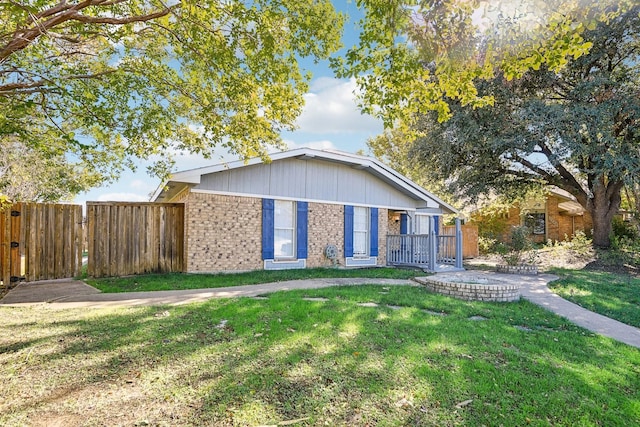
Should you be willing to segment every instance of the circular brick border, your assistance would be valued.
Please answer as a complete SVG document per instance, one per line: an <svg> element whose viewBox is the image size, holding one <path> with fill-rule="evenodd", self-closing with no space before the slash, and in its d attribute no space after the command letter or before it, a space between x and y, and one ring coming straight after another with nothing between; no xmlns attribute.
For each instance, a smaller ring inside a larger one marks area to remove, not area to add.
<svg viewBox="0 0 640 427"><path fill-rule="evenodd" d="M519 265L515 266L509 265L496 265L496 272L500 273L513 274L538 275L538 265Z"/></svg>
<svg viewBox="0 0 640 427"><path fill-rule="evenodd" d="M430 291L464 300L502 302L507 302L518 301L521 295L519 285L500 281L495 279L490 279L488 284L470 282L472 278L466 278L467 281L456 277L455 280L447 280L447 276L441 276L437 278L435 277L419 277L414 280L422 284ZM482 280L488 280L483 278Z"/></svg>

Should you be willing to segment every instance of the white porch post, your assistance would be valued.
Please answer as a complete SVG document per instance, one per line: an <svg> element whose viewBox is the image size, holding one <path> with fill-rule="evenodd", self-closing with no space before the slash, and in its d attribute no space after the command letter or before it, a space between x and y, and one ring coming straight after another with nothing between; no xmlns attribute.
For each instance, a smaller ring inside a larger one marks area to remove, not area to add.
<svg viewBox="0 0 640 427"><path fill-rule="evenodd" d="M463 240L461 228L461 222L460 218L456 218L455 221L456 240L455 265L456 268L463 268Z"/></svg>
<svg viewBox="0 0 640 427"><path fill-rule="evenodd" d="M428 237L429 253L428 260L429 264L428 269L431 271L436 271L437 253L437 236L435 230L435 221L433 216L429 216L429 233Z"/></svg>

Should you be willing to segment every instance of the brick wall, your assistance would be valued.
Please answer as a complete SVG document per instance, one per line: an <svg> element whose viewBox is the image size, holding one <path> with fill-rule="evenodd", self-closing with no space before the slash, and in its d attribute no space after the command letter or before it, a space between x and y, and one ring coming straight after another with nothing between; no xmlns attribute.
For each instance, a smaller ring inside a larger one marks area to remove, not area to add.
<svg viewBox="0 0 640 427"><path fill-rule="evenodd" d="M257 198L196 193L191 193L186 201L187 245L187 272L198 272L237 271L263 269L263 262L261 258L262 214L262 200Z"/></svg>
<svg viewBox="0 0 640 427"><path fill-rule="evenodd" d="M262 258L262 199L258 198L197 193L190 193L184 200L186 208L186 219L185 230L186 236L185 251L186 267L188 272L244 271L262 269L264 265ZM344 205L312 203L308 204L308 249L307 268L332 266L332 261L324 256L325 247L331 243L338 248L338 264L344 267ZM379 209L378 220L378 244L379 248L378 265L386 265L386 237L389 227L388 209Z"/></svg>
<svg viewBox="0 0 640 427"><path fill-rule="evenodd" d="M549 239L556 241L560 241L565 240L565 234L569 239L576 231L584 231L588 236L591 232L592 227L591 215L587 212L580 216L572 216L559 213L558 205L561 200L555 196L548 196L545 207L546 235L532 235L533 240L538 243L542 243ZM522 225L521 212L519 207L516 205L509 209L507 217L504 219L505 227L500 241L507 242L509 238L511 227Z"/></svg>
<svg viewBox="0 0 640 427"><path fill-rule="evenodd" d="M441 279L434 276L432 277L424 277L416 278L417 281L422 284L430 291L464 300L482 301L505 302L518 301L520 298L520 285L507 283L497 284L461 283L459 282L449 281L445 278Z"/></svg>
<svg viewBox="0 0 640 427"><path fill-rule="evenodd" d="M379 250L377 260L377 265L382 266L386 265L386 237L389 233L389 214L388 209L378 208L378 246Z"/></svg>
<svg viewBox="0 0 640 427"><path fill-rule="evenodd" d="M325 267L332 266L332 261L328 259L324 256L324 251L327 245L332 244L336 246L338 250L338 264L343 267L345 263L344 252L344 206L340 205L313 203L309 203L308 228L308 250L307 267ZM378 208L378 243L379 253L377 259L377 265L386 265L386 237L388 232L389 222L387 209Z"/></svg>
<svg viewBox="0 0 640 427"><path fill-rule="evenodd" d="M400 233L400 220L396 221L394 218L394 212L390 210L387 210L387 224L388 234L395 235L399 235Z"/></svg>
<svg viewBox="0 0 640 427"><path fill-rule="evenodd" d="M324 267L332 265L332 261L324 256L324 252L327 245L331 244L336 246L338 250L338 259L339 265L344 265L344 206L340 205L313 203L309 203L308 208L308 250L307 267Z"/></svg>

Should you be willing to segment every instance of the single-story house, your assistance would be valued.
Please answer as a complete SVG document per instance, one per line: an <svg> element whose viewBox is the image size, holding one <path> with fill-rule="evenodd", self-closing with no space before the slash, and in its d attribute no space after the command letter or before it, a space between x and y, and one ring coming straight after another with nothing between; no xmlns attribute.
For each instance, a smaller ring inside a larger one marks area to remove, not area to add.
<svg viewBox="0 0 640 427"><path fill-rule="evenodd" d="M549 187L546 196L531 198L521 203L515 203L506 210L500 214L499 218L494 218L493 222L497 222L502 227L495 227L499 233L498 239L505 242L508 238L510 229L514 226L526 225L530 230L531 236L534 242L541 243L548 241L562 241L572 237L576 232L582 231L589 235L593 227L590 214L577 202L576 198L566 191L553 187ZM471 224L477 224L481 231L483 227L482 223L490 220L482 215L481 210L471 214Z"/></svg>
<svg viewBox="0 0 640 427"><path fill-rule="evenodd" d="M456 214L457 210L413 182L374 158L341 152L301 148L270 155L270 163L257 158L178 172L160 186L151 199L156 202L180 202L185 204L185 260L187 272L208 272L303 268L337 265L347 267L395 265L416 265L435 271L440 264L462 267L462 257L457 257L455 236L437 236L439 218L445 214ZM408 235L421 236L419 241Z"/></svg>

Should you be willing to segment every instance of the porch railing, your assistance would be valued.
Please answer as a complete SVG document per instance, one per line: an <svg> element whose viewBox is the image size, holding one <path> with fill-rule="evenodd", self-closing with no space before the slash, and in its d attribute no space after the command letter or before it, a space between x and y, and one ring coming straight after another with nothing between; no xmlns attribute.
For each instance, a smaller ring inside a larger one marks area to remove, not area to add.
<svg viewBox="0 0 640 427"><path fill-rule="evenodd" d="M387 264L392 265L402 265L424 267L430 266L429 259L429 235L387 235Z"/></svg>
<svg viewBox="0 0 640 427"><path fill-rule="evenodd" d="M431 271L437 271L439 267L447 265L462 269L462 235L459 220L456 220L456 235L438 235L433 232L430 234L413 234L391 235L387 235L387 264L398 266L409 266L422 268Z"/></svg>
<svg viewBox="0 0 640 427"><path fill-rule="evenodd" d="M436 262L439 264L455 265L456 257L456 235L437 235L438 242L437 247L437 253Z"/></svg>

